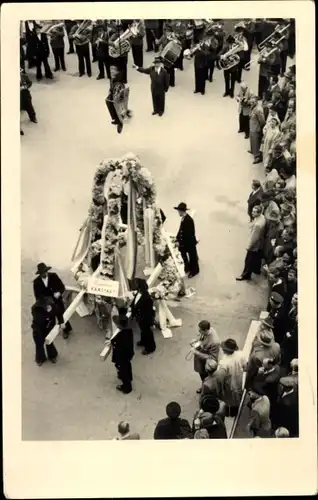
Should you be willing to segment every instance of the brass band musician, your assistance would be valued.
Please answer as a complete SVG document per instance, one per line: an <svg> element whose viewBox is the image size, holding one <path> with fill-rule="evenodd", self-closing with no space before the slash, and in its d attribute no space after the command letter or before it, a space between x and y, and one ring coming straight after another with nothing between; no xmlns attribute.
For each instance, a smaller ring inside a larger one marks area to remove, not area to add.
<svg viewBox="0 0 318 500"><path fill-rule="evenodd" d="M238 63L224 70L223 71L225 86L225 91L223 97L229 96L234 99L235 84L237 80L237 68ZM224 46L219 55L220 60L225 59L225 57L230 51L234 51L236 47L235 38L230 34L226 39Z"/></svg>
<svg viewBox="0 0 318 500"><path fill-rule="evenodd" d="M240 61L237 66L236 72L237 82L241 84L242 74L242 70L247 61L249 52L249 48L248 43L246 37L246 30L244 22L239 22L235 27L235 42L242 45L242 49L237 53L240 58Z"/></svg>
<svg viewBox="0 0 318 500"><path fill-rule="evenodd" d="M127 74L128 54L124 49L118 57L114 58L110 56L110 64L117 67L123 79L123 83L127 84ZM118 40L125 30L123 24L121 20L115 20L110 23L109 40L109 47L113 47L116 40ZM121 51L121 45L119 42L119 48Z"/></svg>
<svg viewBox="0 0 318 500"><path fill-rule="evenodd" d="M61 67L63 71L66 71L65 58L64 30L64 22L60 23L56 23L46 32L50 39L50 43L54 57L55 65L54 71L59 71Z"/></svg>
<svg viewBox="0 0 318 500"><path fill-rule="evenodd" d="M132 20L136 22L140 21L139 27L139 31L138 35L132 38L131 43L132 55L134 64L138 66L139 67L143 67L143 41L145 34L145 25L144 21L140 20Z"/></svg>
<svg viewBox="0 0 318 500"><path fill-rule="evenodd" d="M79 77L82 77L85 73L86 69L87 76L91 78L92 74L90 55L90 50L89 43L91 39L92 23L90 20L85 20L83 21L77 21L77 24L73 26L70 32L69 37L72 39L75 46L78 59L78 63Z"/></svg>
<svg viewBox="0 0 318 500"><path fill-rule="evenodd" d="M94 28L92 32L92 42L96 47L96 53L98 65L99 73L96 80L100 80L105 78L105 68L106 70L106 75L109 80L111 78L110 69L109 49L108 40L109 42L108 24L107 20L97 20Z"/></svg>

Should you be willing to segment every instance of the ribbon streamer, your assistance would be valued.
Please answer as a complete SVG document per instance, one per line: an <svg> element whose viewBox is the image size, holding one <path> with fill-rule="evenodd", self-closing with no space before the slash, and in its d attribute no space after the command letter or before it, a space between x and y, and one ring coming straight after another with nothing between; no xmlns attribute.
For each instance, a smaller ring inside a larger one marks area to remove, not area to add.
<svg viewBox="0 0 318 500"><path fill-rule="evenodd" d="M128 207L127 242L126 267L126 275L128 279L133 280L135 276L137 260L137 252L138 248L137 235L136 228L137 230L136 213L136 191L131 181L129 181L128 200Z"/></svg>
<svg viewBox="0 0 318 500"><path fill-rule="evenodd" d="M73 264L72 268L72 272L76 272L79 267L82 263L87 255L90 247L91 241L91 221L89 216L84 223L80 230L80 234L75 247L71 260Z"/></svg>

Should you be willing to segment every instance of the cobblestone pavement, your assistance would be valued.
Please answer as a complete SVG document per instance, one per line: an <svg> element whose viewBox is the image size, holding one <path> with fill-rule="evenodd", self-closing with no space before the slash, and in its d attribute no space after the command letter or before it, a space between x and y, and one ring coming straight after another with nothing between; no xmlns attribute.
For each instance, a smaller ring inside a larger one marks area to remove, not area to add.
<svg viewBox="0 0 318 500"><path fill-rule="evenodd" d="M185 71L176 73L176 87L169 89L166 102L166 114L161 118L152 115L149 77L136 73L129 62L130 107L134 116L119 136L111 124L104 102L108 89L108 80L96 81L97 65L93 64L93 77L77 78L77 59L75 55L67 55L67 73L57 73L54 81L35 82L31 90L39 124L29 123L26 115L22 114L21 121L25 134L21 141L22 195L22 365L23 440L100 440L115 437L117 422L126 418L143 439L151 439L156 421L165 416L165 405L173 399L180 403L185 417L191 420L197 405L196 389L200 383L191 363L185 360L190 341L195 335L198 321L205 318L210 320L223 339L231 335L242 348L251 320L257 318L266 301L266 286L261 276L249 283L236 283L235 278L242 270L248 234L246 203L252 178L262 178L262 165L254 165L247 151L249 144L238 132L237 102L223 96L223 74L216 70L213 83L207 83L206 95L193 94L194 74L192 62L185 61ZM198 290L194 298L182 302L173 312L183 320L183 327L173 330L173 338L165 339L156 331L157 351L146 358L137 349L133 361L134 391L126 397L116 391L116 373L111 361L100 362L99 353L103 344L103 336L92 317L82 319L75 315L73 321L74 333L68 341L58 338L56 342L59 356L57 365L45 364L41 369L34 363L34 349L30 325L30 308L32 304L32 281L37 262L43 261L52 266L68 284L73 282L70 272L70 259L80 227L87 213L95 168L102 159L120 156L130 151L136 153L155 178L159 202L167 217L167 229L172 232L177 231L179 220L172 206L184 200L195 213L201 272L190 284ZM253 89L257 90L257 68L243 75ZM145 54L145 66L152 61L152 54Z"/></svg>

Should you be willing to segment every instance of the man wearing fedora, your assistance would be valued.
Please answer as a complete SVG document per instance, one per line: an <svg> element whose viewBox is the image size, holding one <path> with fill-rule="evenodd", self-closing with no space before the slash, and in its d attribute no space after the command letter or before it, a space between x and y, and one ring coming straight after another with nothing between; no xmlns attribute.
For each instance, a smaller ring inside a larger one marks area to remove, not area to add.
<svg viewBox="0 0 318 500"><path fill-rule="evenodd" d="M225 384L224 402L226 403L229 416L236 416L242 395L242 387L243 373L247 367L247 360L234 339L229 338L221 343L221 347L223 354L220 360L219 365L220 367L224 367L227 373Z"/></svg>
<svg viewBox="0 0 318 500"><path fill-rule="evenodd" d="M35 360L38 366L42 366L45 361L49 360L53 363L56 363L58 353L53 343L45 345L45 339L46 337L57 322L62 325L63 321L63 317L60 312L56 307L52 298L41 296L36 301L31 309L32 319L32 326L33 338L35 345Z"/></svg>
<svg viewBox="0 0 318 500"><path fill-rule="evenodd" d="M279 364L281 360L281 350L279 344L274 339L274 335L271 329L272 323L267 320L263 320L260 332L258 333L253 342L252 348L247 367L246 384L246 388L250 388L252 385L258 373L258 369L262 366L262 362L264 358L272 359L277 364Z"/></svg>
<svg viewBox="0 0 318 500"><path fill-rule="evenodd" d="M129 321L127 317L127 308L119 308L119 314L113 317L113 321L119 330L111 340L112 350L112 361L115 365L119 379L123 384L116 386L117 390L125 394L129 394L132 390L132 381L133 379L131 361L134 356L134 352L133 331L129 325Z"/></svg>
<svg viewBox="0 0 318 500"><path fill-rule="evenodd" d="M275 409L278 393L278 383L281 377L281 373L280 366L276 362L276 361L265 357L262 361L262 365L259 369L257 374L252 384L252 389L256 391L265 394L269 398L270 404L270 418L272 419Z"/></svg>
<svg viewBox="0 0 318 500"><path fill-rule="evenodd" d="M215 361L218 363L220 355L220 341L217 332L211 327L210 322L206 320L201 320L198 325L199 333L199 338L200 344L196 347L192 347L192 351L194 355L194 371L198 373L200 377L202 382L207 377L206 364L207 360L210 359ZM201 386L197 391L197 393L202 393L202 388Z"/></svg>
<svg viewBox="0 0 318 500"><path fill-rule="evenodd" d="M63 294L65 290L65 286L59 277L56 273L50 272L51 267L43 263L38 263L36 274L39 275L34 279L33 283L33 287L34 295L36 299L43 297L51 297L54 301L54 303L59 312L59 314L63 315L65 310L63 299ZM62 325L63 329L63 336L66 340L72 330L71 324L67 322Z"/></svg>
<svg viewBox="0 0 318 500"><path fill-rule="evenodd" d="M265 230L264 237L263 256L267 265L269 265L274 259L274 252L275 244L277 239L280 235L283 230L283 225L280 219L280 212L274 208L267 211Z"/></svg>
<svg viewBox="0 0 318 500"><path fill-rule="evenodd" d="M179 249L184 262L185 273L187 273L189 278L191 278L198 274L199 272L198 256L196 246L198 242L196 238L195 231L195 226L193 218L187 213L188 209L186 203L182 202L177 206L173 208L177 210L181 218L179 230L176 237L178 244Z"/></svg>
<svg viewBox="0 0 318 500"><path fill-rule="evenodd" d="M252 221L250 224L250 238L247 249L244 268L242 274L236 278L237 281L250 280L253 273L260 274L261 269L262 253L263 245L264 241L265 223L265 218L262 212L262 207L259 205L255 205L252 210Z"/></svg>
<svg viewBox="0 0 318 500"><path fill-rule="evenodd" d="M153 115L157 115L162 116L165 110L165 95L168 90L169 86L169 76L167 72L164 67L161 57L157 56L154 60L154 64L147 68L143 68L136 66L134 63L133 66L138 72L150 75L151 85L151 90L153 106Z"/></svg>

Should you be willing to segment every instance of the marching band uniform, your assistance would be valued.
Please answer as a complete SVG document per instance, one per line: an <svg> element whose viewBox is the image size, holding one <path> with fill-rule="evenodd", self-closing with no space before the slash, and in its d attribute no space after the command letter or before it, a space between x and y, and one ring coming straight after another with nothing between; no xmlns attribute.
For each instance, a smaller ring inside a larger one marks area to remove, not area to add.
<svg viewBox="0 0 318 500"><path fill-rule="evenodd" d="M131 43L132 55L135 66L136 65L139 67L143 67L143 39L145 35L145 23L142 21L139 26L139 34L135 37L132 38Z"/></svg>
<svg viewBox="0 0 318 500"><path fill-rule="evenodd" d="M26 42L24 37L20 38L20 67L25 73L25 63L26 57L24 47L24 46Z"/></svg>
<svg viewBox="0 0 318 500"><path fill-rule="evenodd" d="M230 69L226 70L223 70L225 85L225 92L223 95L224 97L229 96L234 99L235 83L237 79L237 68L238 64ZM227 39L227 41L220 53L220 56L224 54L229 51L232 47L234 43L234 38L230 35Z"/></svg>
<svg viewBox="0 0 318 500"><path fill-rule="evenodd" d="M203 96L205 93L205 87L207 76L207 55L206 51L205 51L200 48L196 52L194 56L194 61L195 83L195 88L194 93L198 93L200 92Z"/></svg>
<svg viewBox="0 0 318 500"><path fill-rule="evenodd" d="M28 69L30 69L36 66L36 40L35 40L33 28L31 31L28 21L25 21L25 29L26 51L26 58L28 62ZM34 27L35 23L33 20L33 27Z"/></svg>
<svg viewBox="0 0 318 500"><path fill-rule="evenodd" d="M153 105L153 115L157 114L161 117L164 112L165 108L165 94L168 90L169 86L169 77L167 72L163 66L159 67L156 67L156 63L163 63L160 57L156 57L154 61L154 65L148 68L136 68L138 72L149 75L151 80L151 90Z"/></svg>
<svg viewBox="0 0 318 500"><path fill-rule="evenodd" d="M92 75L90 56L89 42L91 35L90 29L85 30L81 35L80 39L73 36L77 33L76 32L80 25L80 23L76 23L71 30L69 37L73 40L75 46L78 59L78 68L80 77L85 74L85 65L86 67L87 76L91 77Z"/></svg>
<svg viewBox="0 0 318 500"><path fill-rule="evenodd" d="M67 54L73 54L74 52L74 47L72 38L69 37L70 33L73 26L77 24L76 21L70 20L64 20L65 24L65 27L68 39L69 45L69 52L68 50Z"/></svg>
<svg viewBox="0 0 318 500"><path fill-rule="evenodd" d="M35 24L33 29L32 36L34 41L34 45L36 64L37 71L36 72L36 77L38 81L42 79L42 64L44 65L45 77L49 79L53 79L53 75L48 62L49 52L50 54L47 35L43 33L40 33L40 25Z"/></svg>
<svg viewBox="0 0 318 500"><path fill-rule="evenodd" d="M159 20L145 20L145 25L146 39L147 47L146 51L148 52L153 51L158 52L158 48L155 43L155 40L159 34L158 32L159 30Z"/></svg>
<svg viewBox="0 0 318 500"><path fill-rule="evenodd" d="M124 53L119 56L120 57L113 58L110 56L109 58L111 67L112 66L116 66L120 72L122 76L122 80L126 85L127 81L127 71L128 57L128 53ZM116 24L118 25L113 25L113 28L109 37L109 45L113 44L113 43L123 32L123 26L121 23L120 25Z"/></svg>
<svg viewBox="0 0 318 500"><path fill-rule="evenodd" d="M240 57L240 61L237 66L236 72L237 82L241 84L242 71L244 66L247 62L248 56L248 44L247 40L244 35L245 31L245 26L243 22L242 23L238 23L235 29L236 33L235 38L235 43L243 43L243 49L239 52L236 54Z"/></svg>
<svg viewBox="0 0 318 500"><path fill-rule="evenodd" d="M29 89L33 84L25 73L24 75L22 70L20 70L20 109L21 111L25 110L28 114L29 118L33 123L37 123L36 114L32 102L32 98Z"/></svg>
<svg viewBox="0 0 318 500"><path fill-rule="evenodd" d="M108 79L112 78L111 77L110 70L109 49L108 40L107 23L106 19L99 24L94 32L94 37L96 41L97 51L97 59L98 63L99 73L96 80L105 79L105 68L106 70L106 74Z"/></svg>
<svg viewBox="0 0 318 500"><path fill-rule="evenodd" d="M52 30L49 34L50 38L50 42L54 57L55 63L55 67L54 71L58 71L61 67L63 71L66 71L64 51L65 51L64 36L64 30L62 26Z"/></svg>
<svg viewBox="0 0 318 500"><path fill-rule="evenodd" d="M155 42L156 46L160 48L160 53L169 42L169 31L172 32L169 30L168 32L166 22L164 28L164 33L160 39L156 39ZM169 76L169 86L171 87L175 87L175 64L170 65L163 63L164 67L167 72Z"/></svg>

